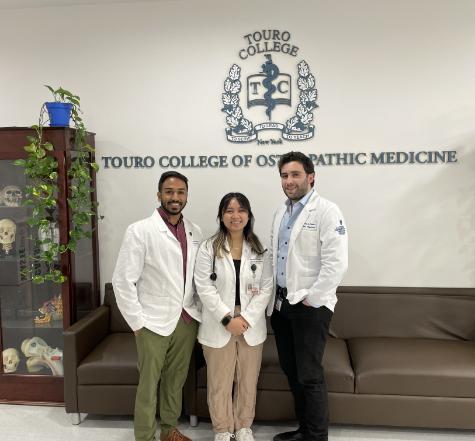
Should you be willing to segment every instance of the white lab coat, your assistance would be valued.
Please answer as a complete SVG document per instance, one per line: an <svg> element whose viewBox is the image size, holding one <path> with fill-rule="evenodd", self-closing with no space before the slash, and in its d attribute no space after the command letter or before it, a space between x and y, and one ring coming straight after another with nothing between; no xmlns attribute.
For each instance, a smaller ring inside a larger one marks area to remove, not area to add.
<svg viewBox="0 0 475 441"><path fill-rule="evenodd" d="M336 290L346 271L348 264L348 236L344 219L337 205L323 198L315 190L293 225L290 238L286 268L287 298L290 304L295 304L305 299L314 307L325 306L333 311L337 301ZM275 214L273 222L271 241L272 258L275 276L277 268L277 261L278 239L281 222L288 205L284 204ZM273 300L268 309L268 313L272 313Z"/></svg>
<svg viewBox="0 0 475 441"><path fill-rule="evenodd" d="M196 261L194 279L197 291L203 305L202 318L198 333L198 341L203 344L215 348L222 348L230 341L231 334L220 322L227 313L234 314L235 304L235 291L236 277L234 263L230 253L226 253L220 258L216 257L215 264L216 282L209 279L213 271L213 257L212 240L207 240L202 243L199 249ZM273 279L271 262L268 250L262 255L255 254L244 240L240 270L240 293L241 315L249 324L249 328L243 335L247 343L252 347L265 341L267 334L265 311L273 292ZM259 285L259 293L252 295L248 289L248 285L253 283ZM251 268L254 263L256 269L254 273ZM230 249L227 241L226 248Z"/></svg>
<svg viewBox="0 0 475 441"><path fill-rule="evenodd" d="M112 278L112 282L119 309L133 331L144 327L160 335L166 336L171 334L176 327L183 308L196 320L201 321L200 305L192 281L196 255L202 236L200 228L184 218L187 242L187 259L186 284L183 279L183 264L181 246L161 217L158 211L154 210L152 216L132 224L126 230Z"/></svg>

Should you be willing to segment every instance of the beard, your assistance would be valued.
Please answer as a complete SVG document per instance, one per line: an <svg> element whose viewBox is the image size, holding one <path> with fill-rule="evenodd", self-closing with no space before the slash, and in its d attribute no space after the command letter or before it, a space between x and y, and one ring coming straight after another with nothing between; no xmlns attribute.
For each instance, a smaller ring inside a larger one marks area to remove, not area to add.
<svg viewBox="0 0 475 441"><path fill-rule="evenodd" d="M299 200L307 194L310 190L305 186L306 187L301 186L303 187L298 187L291 191L290 192L285 189L283 189L285 194L289 199L293 201L297 201Z"/></svg>
<svg viewBox="0 0 475 441"><path fill-rule="evenodd" d="M169 214L170 215L175 215L180 214L186 205L186 203L187 202L183 203L176 201L170 201L165 203L162 201L161 205L165 212ZM172 204L178 204L178 206L173 208Z"/></svg>

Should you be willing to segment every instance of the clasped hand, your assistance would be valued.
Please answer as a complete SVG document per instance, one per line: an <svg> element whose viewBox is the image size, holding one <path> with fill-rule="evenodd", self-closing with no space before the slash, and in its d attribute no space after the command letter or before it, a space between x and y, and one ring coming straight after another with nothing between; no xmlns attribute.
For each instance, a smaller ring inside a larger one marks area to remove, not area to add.
<svg viewBox="0 0 475 441"><path fill-rule="evenodd" d="M241 335L248 329L248 325L246 321L240 316L239 316L231 319L231 320L226 327L226 328L233 336L237 336Z"/></svg>

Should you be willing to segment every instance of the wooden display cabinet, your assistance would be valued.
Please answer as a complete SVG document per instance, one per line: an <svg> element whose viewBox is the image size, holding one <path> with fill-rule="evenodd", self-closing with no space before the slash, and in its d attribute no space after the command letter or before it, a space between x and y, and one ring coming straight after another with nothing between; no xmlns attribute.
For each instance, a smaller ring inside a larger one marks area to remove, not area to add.
<svg viewBox="0 0 475 441"><path fill-rule="evenodd" d="M39 274L42 270L41 264L34 259L39 247L35 242L39 232L26 223L32 209L22 205L28 180L22 167L14 165L15 159L26 158L24 147L27 143L27 136L35 135L31 128L0 128L0 347L3 357L3 362L0 368L0 402L47 403L60 403L64 402L62 367L63 330L90 311L99 306L99 294L100 290L98 264L97 218L93 216L91 223L92 239L84 238L79 241L76 253L67 252L58 257L57 265L68 278L63 284L46 283L38 285L33 283L23 270L28 268ZM76 154L74 142L74 128L46 128L43 133L45 140L51 142L55 148L51 153L58 161L58 186L57 205L51 230L51 234L59 238L62 243L66 243L70 226L70 215L67 204L68 192L68 170ZM94 133L88 135L88 143L94 147ZM91 169L91 186L95 189L95 174ZM96 197L95 192L91 192L91 198L95 203Z"/></svg>

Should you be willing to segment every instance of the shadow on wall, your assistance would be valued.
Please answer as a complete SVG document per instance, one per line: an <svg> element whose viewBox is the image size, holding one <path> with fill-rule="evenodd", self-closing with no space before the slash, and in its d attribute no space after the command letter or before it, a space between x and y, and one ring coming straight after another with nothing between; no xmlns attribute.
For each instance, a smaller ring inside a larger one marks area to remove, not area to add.
<svg viewBox="0 0 475 441"><path fill-rule="evenodd" d="M475 141L469 146L462 146L458 149L460 152L469 151L464 158L467 169L472 171L472 180L461 185L457 195L456 204L460 207L459 211L462 215L456 220L457 232L460 240L457 246L460 254L466 257L463 270L470 274L472 283L475 282L475 178L473 178L475 169Z"/></svg>
<svg viewBox="0 0 475 441"><path fill-rule="evenodd" d="M418 268L406 268L409 274L401 275L417 284L418 280L413 277L420 270L422 274L434 274L434 286L447 285L454 286L454 281L460 280L460 275L463 274L462 284L466 286L468 277L470 286L475 284L475 175L469 170L475 170L475 135L470 140L455 147L458 153L459 164L443 166L433 175L433 179L403 194L399 203L393 207L392 217L399 220L397 234L401 238L400 245L386 252L394 253L394 262L410 260L417 263ZM405 241L405 237L414 237L414 233L421 239L416 244ZM400 213L413 213L408 217L399 219ZM455 261L459 263L457 268Z"/></svg>

